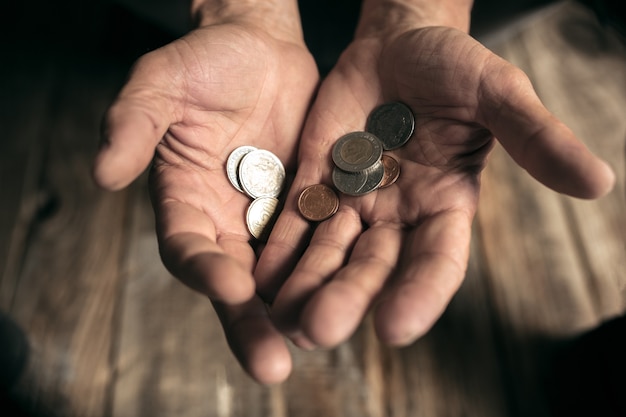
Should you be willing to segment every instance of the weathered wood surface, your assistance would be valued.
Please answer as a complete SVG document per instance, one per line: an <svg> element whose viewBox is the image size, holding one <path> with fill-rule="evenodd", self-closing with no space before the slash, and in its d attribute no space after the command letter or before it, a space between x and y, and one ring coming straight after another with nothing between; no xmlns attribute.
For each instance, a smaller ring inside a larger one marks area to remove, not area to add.
<svg viewBox="0 0 626 417"><path fill-rule="evenodd" d="M303 352L293 349L295 371L288 381L280 386L262 387L253 383L239 368L230 353L209 302L170 277L159 261L144 176L126 191L107 194L96 189L89 179L89 164L97 143L99 118L122 81L128 67L102 56L92 57L91 65L67 56L41 67L13 65L12 79L2 78L1 118L6 135L0 141L0 215L0 309L23 329L30 343L29 364L9 394L32 416L102 416L123 417L260 416L414 417L449 416L550 416L548 375L561 346L571 338L626 312L626 213L625 209L626 79L626 48L613 33L599 26L589 11L571 2L558 3L506 30L484 40L493 50L527 71L545 105L568 124L591 149L611 163L619 179L614 192L597 201L582 201L561 196L538 185L497 147L483 176L483 186L467 278L441 320L423 339L405 349L390 349L378 343L368 320L350 341L331 351Z"/></svg>
<svg viewBox="0 0 626 417"><path fill-rule="evenodd" d="M120 288L120 256L125 245L126 193L104 194L93 185L89 173L92 156L97 142L99 118L112 96L112 89L120 80L119 75L113 80L102 67L78 64L71 56L62 57L76 66L62 64L50 72L45 68L25 66L19 69L32 77L31 82L43 73L45 83L35 86L24 83L10 98L12 103L18 103L21 119L5 118L4 123L16 122L13 139L17 142L26 141L39 165L28 164L9 174L8 181L23 171L27 180L22 188L22 206L16 216L21 220L15 224L11 236L19 236L8 255L2 279L2 310L7 311L25 331L30 344L29 363L16 394L25 399L27 409L46 414L94 416L101 415L107 400L112 371L110 365L112 341L117 331L112 320L119 305L117 294ZM49 93L42 98L38 87ZM11 153L3 153L3 157L10 161ZM24 132L37 138L23 137ZM24 92L28 101L21 102Z"/></svg>
<svg viewBox="0 0 626 417"><path fill-rule="evenodd" d="M528 415L537 416L550 415L546 405L545 390L546 372L561 341L624 313L626 297L626 222L624 153L626 142L626 60L624 45L617 38L607 35L584 8L566 4L548 8L542 18L526 22L518 34L494 46L494 50L527 72L544 104L570 127L589 148L609 162L616 172L617 183L613 193L597 201L581 201L555 194L536 183L530 176L511 168L515 163L499 148L485 172L477 224L484 263L489 271L490 301L493 307L492 315L502 339L500 354L505 362L510 404L520 416Z"/></svg>

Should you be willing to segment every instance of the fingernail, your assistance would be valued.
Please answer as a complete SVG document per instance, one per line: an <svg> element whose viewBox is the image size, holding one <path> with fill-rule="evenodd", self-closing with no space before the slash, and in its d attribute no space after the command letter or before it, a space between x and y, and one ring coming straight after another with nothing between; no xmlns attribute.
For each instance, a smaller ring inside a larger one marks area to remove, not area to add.
<svg viewBox="0 0 626 417"><path fill-rule="evenodd" d="M290 337L291 342L299 348L306 351L312 351L316 349L317 347L316 345L303 335L297 335Z"/></svg>

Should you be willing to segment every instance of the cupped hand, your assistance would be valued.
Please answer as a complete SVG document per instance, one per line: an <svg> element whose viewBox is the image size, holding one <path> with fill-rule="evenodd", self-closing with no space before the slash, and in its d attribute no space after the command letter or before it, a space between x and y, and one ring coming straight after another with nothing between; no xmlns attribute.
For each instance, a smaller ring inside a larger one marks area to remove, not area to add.
<svg viewBox="0 0 626 417"><path fill-rule="evenodd" d="M104 122L103 145L95 161L94 174L97 183L108 189L119 189L127 185L152 163L150 186L161 256L165 266L184 283L210 298L218 312L231 348L245 369L257 380L270 383L285 379L291 368L290 357L283 339L270 322L263 302L255 295L256 287L252 273L257 259L245 221L245 214L250 198L235 189L226 177L225 164L231 151L241 145L250 145L271 151L281 159L288 172L294 172L297 146L305 117L318 82L317 67L302 42L281 40L259 29L233 23L200 28L174 42L141 57L134 67L128 81L107 113Z"/></svg>
<svg viewBox="0 0 626 417"><path fill-rule="evenodd" d="M595 198L608 192L613 184L613 172L582 145L575 136L542 105L524 72L498 57L463 32L440 26L409 31L388 41L372 38L355 40L323 83L306 123L299 154L298 171L284 209L257 266L259 287L271 295L282 284L271 310L278 327L302 347L333 347L351 336L370 308L374 308L374 322L379 339L391 345L407 345L423 334L435 323L463 281L468 260L472 220L476 211L480 185L480 174L496 138L522 168L553 190L582 198ZM307 185L319 183L331 184L331 148L338 138L349 131L364 130L367 117L376 106L395 99L410 106L417 120L413 136L405 146L389 153L400 162L401 172L396 184L360 197L341 195L339 210L333 217L313 227L300 216L295 206L298 195ZM287 278L283 272L294 270Z"/></svg>

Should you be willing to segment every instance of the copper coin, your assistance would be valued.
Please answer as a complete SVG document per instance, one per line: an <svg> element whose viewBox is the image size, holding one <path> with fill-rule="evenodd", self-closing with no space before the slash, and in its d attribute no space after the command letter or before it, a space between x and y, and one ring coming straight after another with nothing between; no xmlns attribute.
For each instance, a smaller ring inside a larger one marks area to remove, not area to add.
<svg viewBox="0 0 626 417"><path fill-rule="evenodd" d="M316 184L306 187L301 193L298 199L298 208L302 216L308 220L313 221L322 221L327 219L334 215L338 209L339 205L339 199L333 189L323 184Z"/></svg>
<svg viewBox="0 0 626 417"><path fill-rule="evenodd" d="M384 188L389 186L396 182L399 176L400 172L400 165L396 159L384 153L381 160L383 164L384 170L384 175L381 183L378 188Z"/></svg>

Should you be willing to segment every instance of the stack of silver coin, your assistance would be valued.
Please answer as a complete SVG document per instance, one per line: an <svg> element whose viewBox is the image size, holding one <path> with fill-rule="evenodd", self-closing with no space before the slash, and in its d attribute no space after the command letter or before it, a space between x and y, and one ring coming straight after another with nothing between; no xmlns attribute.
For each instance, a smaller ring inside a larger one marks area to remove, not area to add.
<svg viewBox="0 0 626 417"><path fill-rule="evenodd" d="M240 146L232 151L227 160L226 167L227 176L232 185L239 191L249 196L252 200L246 212L246 222L249 232L258 240L266 240L276 215L279 202L278 198L284 186L285 178L285 169L279 158L271 152L251 146Z"/></svg>
<svg viewBox="0 0 626 417"><path fill-rule="evenodd" d="M388 155L383 155L383 151L396 149L404 145L413 134L415 121L411 109L402 103L398 102L390 102L377 107L370 115L367 122L366 131L351 132L339 138L332 149L332 159L335 165L332 174L332 179L335 186L342 193L355 196L365 195L377 189L386 187L392 184L399 176L399 164L394 158Z"/></svg>

